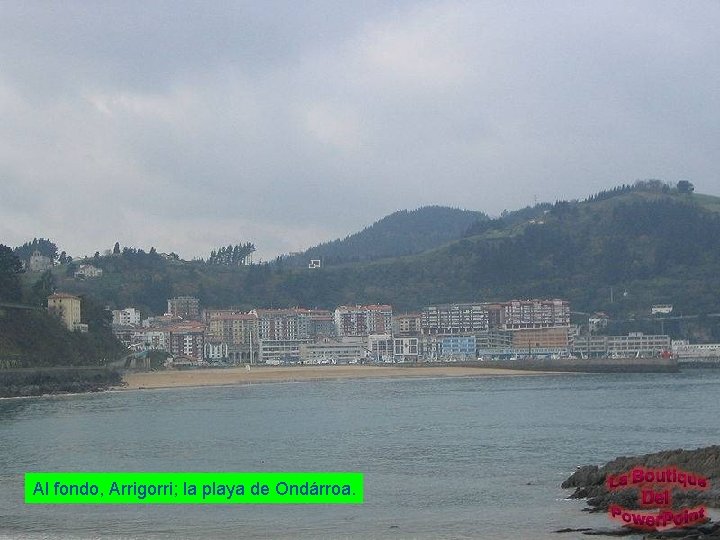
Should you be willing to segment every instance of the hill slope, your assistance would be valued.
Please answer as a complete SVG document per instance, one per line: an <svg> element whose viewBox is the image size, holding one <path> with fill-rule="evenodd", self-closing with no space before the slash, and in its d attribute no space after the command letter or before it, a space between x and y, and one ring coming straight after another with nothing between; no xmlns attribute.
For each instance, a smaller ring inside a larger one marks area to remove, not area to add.
<svg viewBox="0 0 720 540"><path fill-rule="evenodd" d="M617 317L647 316L652 303L674 303L675 313L696 314L720 312L720 212L720 198L661 190L634 188L608 192L581 202L560 202L510 213L496 220L485 220L468 228L467 236L421 253L372 261L339 263L318 269L295 268L283 261L274 264L232 268L207 265L200 262L163 261L157 257L141 261L122 256L104 257L97 263L107 271L102 278L80 282L66 278L59 284L62 289L94 295L113 306L134 305L156 313L164 310L164 299L177 294L197 294L205 306L316 306L332 308L338 304L388 302L400 311L439 302L492 300L519 297L562 297L571 300L574 311L604 310Z"/></svg>
<svg viewBox="0 0 720 540"><path fill-rule="evenodd" d="M285 263L294 266L307 266L309 259L321 259L325 267L345 263L367 261L419 253L434 248L461 237L474 222L488 220L484 213L438 206L427 206L412 211L404 210L398 211L383 218L358 233L313 247L302 253L285 258Z"/></svg>

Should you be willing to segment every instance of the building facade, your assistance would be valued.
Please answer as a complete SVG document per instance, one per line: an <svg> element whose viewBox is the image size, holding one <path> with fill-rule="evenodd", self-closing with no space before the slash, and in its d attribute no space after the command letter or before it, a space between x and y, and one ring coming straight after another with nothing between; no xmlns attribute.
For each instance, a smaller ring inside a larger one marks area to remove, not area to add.
<svg viewBox="0 0 720 540"><path fill-rule="evenodd" d="M421 321L422 317L421 313L404 313L406 314L394 315L393 318L393 335L400 337L415 337L420 335L421 331Z"/></svg>
<svg viewBox="0 0 720 540"><path fill-rule="evenodd" d="M416 362L419 358L420 354L419 339L416 337L396 337L393 341L393 353L395 362Z"/></svg>
<svg viewBox="0 0 720 540"><path fill-rule="evenodd" d="M82 279L87 278L97 278L102 276L103 270L92 265L86 264L81 264L78 269L74 274L74 277Z"/></svg>
<svg viewBox="0 0 720 540"><path fill-rule="evenodd" d="M394 344L392 334L368 334L367 349L370 359L377 362L392 362L394 357Z"/></svg>
<svg viewBox="0 0 720 540"><path fill-rule="evenodd" d="M440 356L445 359L474 359L476 356L476 339L474 335L469 336L446 336L440 339Z"/></svg>
<svg viewBox="0 0 720 540"><path fill-rule="evenodd" d="M204 343L204 359L211 362L222 362L228 360L229 349L227 343L220 341L214 341L206 340Z"/></svg>
<svg viewBox="0 0 720 540"><path fill-rule="evenodd" d="M503 309L502 329L509 330L535 329L568 326L570 322L570 307L567 301L558 299L548 300L514 300L502 304Z"/></svg>
<svg viewBox="0 0 720 540"><path fill-rule="evenodd" d="M45 272L53 267L53 262L51 258L43 255L38 251L34 251L29 260L28 267L31 272Z"/></svg>
<svg viewBox="0 0 720 540"><path fill-rule="evenodd" d="M301 361L306 364L341 364L356 363L365 357L365 351L361 345L357 343L345 343L334 341L314 343L304 343L299 346L299 356Z"/></svg>
<svg viewBox="0 0 720 540"><path fill-rule="evenodd" d="M169 332L164 329L145 327L133 331L132 335L130 348L136 351L156 350L169 352L168 341Z"/></svg>
<svg viewBox="0 0 720 540"><path fill-rule="evenodd" d="M48 312L59 318L69 331L87 331L87 325L81 323L81 299L76 296L64 293L55 293L48 297Z"/></svg>
<svg viewBox="0 0 720 540"><path fill-rule="evenodd" d="M112 310L113 320L111 324L121 326L135 326L141 324L141 314L139 310L133 307L130 307L119 310Z"/></svg>
<svg viewBox="0 0 720 540"><path fill-rule="evenodd" d="M205 315L208 327L208 335L214 339L226 343L228 347L228 359L235 362L253 362L258 358L259 348L259 323L258 316L253 313L231 312L219 309L216 314L206 310Z"/></svg>
<svg viewBox="0 0 720 540"><path fill-rule="evenodd" d="M372 334L386 334L392 332L392 307L388 305L371 305L359 306L339 306L334 313L334 319L336 330L338 336L366 336Z"/></svg>
<svg viewBox="0 0 720 540"><path fill-rule="evenodd" d="M287 363L296 363L300 362L300 347L305 344L309 343L309 340L289 339L275 340L261 339L259 346L259 361L266 364L277 365Z"/></svg>
<svg viewBox="0 0 720 540"><path fill-rule="evenodd" d="M595 335L585 336L576 336L572 345L573 354L589 357L632 357L636 356L653 357L657 356L663 352L671 350L671 341L668 335L647 335L639 332L635 332L624 336L599 336Z"/></svg>
<svg viewBox="0 0 720 540"><path fill-rule="evenodd" d="M692 361L709 360L716 361L720 360L720 343L702 344L691 344L686 340L673 340L671 344L673 355L677 358L679 362L688 361Z"/></svg>
<svg viewBox="0 0 720 540"><path fill-rule="evenodd" d="M464 334L487 331L489 327L489 319L487 305L479 303L460 303L429 306L423 309L420 320L422 335L445 335Z"/></svg>
<svg viewBox="0 0 720 540"><path fill-rule="evenodd" d="M198 298L187 296L180 296L167 300L167 314L187 320L200 320L200 303Z"/></svg>
<svg viewBox="0 0 720 540"><path fill-rule="evenodd" d="M166 328L167 342L167 349L170 354L175 357L187 357L199 361L203 360L204 355L205 333L205 326L203 323L194 321L185 321Z"/></svg>

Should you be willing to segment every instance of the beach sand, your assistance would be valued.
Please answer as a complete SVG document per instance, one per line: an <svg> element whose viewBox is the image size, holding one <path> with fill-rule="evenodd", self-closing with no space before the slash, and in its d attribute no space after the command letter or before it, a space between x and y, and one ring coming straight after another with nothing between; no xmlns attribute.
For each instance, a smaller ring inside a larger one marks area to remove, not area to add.
<svg viewBox="0 0 720 540"><path fill-rule="evenodd" d="M287 382L362 378L457 377L506 376L519 376L540 375L545 373L503 369L460 366L408 367L395 367L352 365L340 366L314 366L264 367L254 366L248 371L245 367L218 369L203 369L176 371L172 370L166 371L126 373L123 377L126 389L141 389L230 385L273 382Z"/></svg>

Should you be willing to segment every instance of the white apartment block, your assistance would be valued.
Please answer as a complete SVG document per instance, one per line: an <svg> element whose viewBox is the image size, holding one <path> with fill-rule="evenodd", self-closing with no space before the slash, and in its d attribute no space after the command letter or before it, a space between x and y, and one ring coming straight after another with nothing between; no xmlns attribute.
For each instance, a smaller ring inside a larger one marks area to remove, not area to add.
<svg viewBox="0 0 720 540"><path fill-rule="evenodd" d="M285 339L281 340L260 340L259 349L259 362L274 365L285 363L292 363L300 361L300 347L304 344L310 343L307 339L300 340L296 339Z"/></svg>
<svg viewBox="0 0 720 540"><path fill-rule="evenodd" d="M74 278L96 278L102 276L103 270L92 265L86 264L81 264L78 269L74 274Z"/></svg>
<svg viewBox="0 0 720 540"><path fill-rule="evenodd" d="M153 350L168 351L168 335L166 331L159 329L144 329L144 328L133 333L131 340L131 349L138 351Z"/></svg>
<svg viewBox="0 0 720 540"><path fill-rule="evenodd" d="M549 300L535 300L514 300L503 303L504 309L503 317L504 329L511 330L547 328L565 326L570 325L570 307L567 301L557 299Z"/></svg>
<svg viewBox="0 0 720 540"><path fill-rule="evenodd" d="M402 338L395 338L393 342L394 349L393 352L395 362L410 361L416 361L418 358L420 350L419 343L419 339L416 337L406 337Z"/></svg>
<svg viewBox="0 0 720 540"><path fill-rule="evenodd" d="M112 325L127 326L140 325L141 321L141 315L139 310L133 307L131 307L112 311L113 318Z"/></svg>
<svg viewBox="0 0 720 540"><path fill-rule="evenodd" d="M212 361L219 361L226 360L228 357L229 351L227 343L221 342L217 342L205 341L204 346L204 359Z"/></svg>
<svg viewBox="0 0 720 540"><path fill-rule="evenodd" d="M481 303L461 303L457 304L450 304L429 306L424 309L421 315L421 325L422 333L426 335L448 335L487 331L489 326L489 314L487 306Z"/></svg>
<svg viewBox="0 0 720 540"><path fill-rule="evenodd" d="M389 362L393 360L394 346L392 335L388 334L372 334L368 336L367 347L371 360L382 362Z"/></svg>

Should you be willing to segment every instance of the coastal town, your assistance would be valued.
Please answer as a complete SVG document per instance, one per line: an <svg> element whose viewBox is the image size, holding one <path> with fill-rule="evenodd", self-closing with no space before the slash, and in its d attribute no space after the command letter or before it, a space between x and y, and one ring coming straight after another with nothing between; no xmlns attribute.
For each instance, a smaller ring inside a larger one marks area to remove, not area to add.
<svg viewBox="0 0 720 540"><path fill-rule="evenodd" d="M453 303L427 306L418 312L394 313L392 306L384 304L339 306L334 310L304 308L261 308L244 311L235 309L203 307L199 299L191 296L178 296L167 300L167 311L163 315L146 317L135 307L112 310L112 328L115 335L128 349L130 355L140 359L152 350L167 353L169 367L248 364L281 365L297 364L310 365L377 363L460 362L479 360L533 358L658 358L672 355L680 361L701 361L720 357L720 344L692 344L663 335L650 335L635 331L625 335L605 335L602 331L609 323L606 315L598 313L588 317L586 325L572 324L570 302L560 299L515 299L503 302ZM81 323L80 298L71 294L55 293L48 298L48 310L59 316L68 329L82 332L88 329ZM672 306L655 306L652 311L666 315Z"/></svg>

